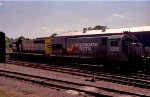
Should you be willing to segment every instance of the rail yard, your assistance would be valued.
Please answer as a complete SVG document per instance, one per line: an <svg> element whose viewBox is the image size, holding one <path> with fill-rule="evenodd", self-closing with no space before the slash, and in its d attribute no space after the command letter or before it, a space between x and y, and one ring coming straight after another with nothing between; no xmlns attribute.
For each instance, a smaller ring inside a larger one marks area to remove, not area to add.
<svg viewBox="0 0 150 97"><path fill-rule="evenodd" d="M7 77L15 79L20 80L31 82L35 84L38 84L44 87L54 87L59 89L68 90L74 90L82 93L83 91L83 94L88 94L88 96L92 95L93 96L111 96L117 97L125 95L128 96L138 97L143 96L147 97L150 96L149 91L149 83L148 78L144 80L144 77L143 79L138 76L135 79L131 77L126 77L122 75L108 74L101 73L95 74L95 78L96 82L92 82L92 80L91 80L93 75L90 73L83 73L83 71L77 70L80 72L76 73L73 68L74 73L69 70L69 66L67 69L65 69L61 67L63 69L58 68L49 66L49 67L45 65L47 69L48 70L43 70L40 65L40 67L34 66L32 64L32 68L27 66L27 64L31 67L31 63L28 63L26 61L26 67L19 66L18 62L14 62L14 63L10 65L9 63L1 65L0 70L0 71L1 76ZM112 75L113 77L115 79L112 79ZM75 71L77 69L76 67Z"/></svg>
<svg viewBox="0 0 150 97"><path fill-rule="evenodd" d="M0 0L0 97L150 97L150 0Z"/></svg>
<svg viewBox="0 0 150 97"><path fill-rule="evenodd" d="M150 95L150 53L149 48L150 44L146 41L142 41L141 38L147 39L149 38L150 30L144 27L142 31L134 31L130 29L129 31L119 30L114 30L117 32L112 34L106 32L102 34L87 34L92 32L91 31L83 30L83 32L78 35L59 35L55 37L48 37L32 39L16 40L12 41L12 43L10 47L11 51L6 56L5 49L5 34L1 31L1 45L0 54L2 55L0 58L0 71L1 79L6 81L13 80L15 88L19 87L23 91L31 90L29 92L29 94L37 95L34 97L43 97L44 93L40 93L33 90L27 89L15 83L20 83L26 85L33 85L33 87L39 86L39 88L46 89L50 89L50 93L45 95L47 97L62 97L66 95L68 97L72 96L83 97L102 97L100 96L109 97L144 97L149 97ZM54 95L51 91L55 91ZM142 35L138 34L142 32ZM7 83L6 86L11 83ZM41 91L40 89L36 91ZM38 93L40 94L37 96ZM59 93L59 95L56 94Z"/></svg>

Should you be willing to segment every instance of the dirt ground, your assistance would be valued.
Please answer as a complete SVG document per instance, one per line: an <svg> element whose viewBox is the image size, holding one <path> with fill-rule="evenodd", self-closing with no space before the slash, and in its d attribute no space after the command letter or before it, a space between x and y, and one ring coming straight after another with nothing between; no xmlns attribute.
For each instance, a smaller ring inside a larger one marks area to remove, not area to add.
<svg viewBox="0 0 150 97"><path fill-rule="evenodd" d="M64 90L62 89L63 90L53 87L45 87L30 83L22 81L19 81L15 79L12 79L4 77L0 77L0 97L91 97L91 96L77 91L69 90Z"/></svg>
<svg viewBox="0 0 150 97"><path fill-rule="evenodd" d="M13 90L7 87L2 86L4 87L0 86L0 97L39 97L39 96L35 94L31 94L33 93L29 91L24 91L20 92L15 90Z"/></svg>

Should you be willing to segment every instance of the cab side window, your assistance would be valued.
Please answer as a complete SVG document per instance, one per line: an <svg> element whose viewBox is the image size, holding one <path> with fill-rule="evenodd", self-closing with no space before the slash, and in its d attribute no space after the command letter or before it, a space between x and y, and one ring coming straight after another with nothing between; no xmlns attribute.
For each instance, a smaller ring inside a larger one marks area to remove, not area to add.
<svg viewBox="0 0 150 97"><path fill-rule="evenodd" d="M111 41L111 46L118 46L118 44L116 40L112 40L114 41Z"/></svg>

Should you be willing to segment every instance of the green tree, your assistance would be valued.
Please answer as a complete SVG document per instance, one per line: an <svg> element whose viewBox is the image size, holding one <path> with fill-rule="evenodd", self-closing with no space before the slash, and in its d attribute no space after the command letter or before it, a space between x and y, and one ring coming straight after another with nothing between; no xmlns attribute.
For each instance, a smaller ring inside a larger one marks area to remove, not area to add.
<svg viewBox="0 0 150 97"><path fill-rule="evenodd" d="M93 30L93 28L92 27L88 27L88 30Z"/></svg>
<svg viewBox="0 0 150 97"><path fill-rule="evenodd" d="M24 40L26 38L23 36L21 36L16 39L18 40Z"/></svg>
<svg viewBox="0 0 150 97"><path fill-rule="evenodd" d="M9 37L5 37L5 41L6 45L5 43L7 49L8 48L9 48L11 44L11 41Z"/></svg>
<svg viewBox="0 0 150 97"><path fill-rule="evenodd" d="M101 30L105 28L107 28L107 26L96 25L93 29L94 30Z"/></svg>
<svg viewBox="0 0 150 97"><path fill-rule="evenodd" d="M96 25L96 26L92 28L93 27L88 27L88 30L102 30L102 32L103 32L107 31L105 30L109 28L106 26Z"/></svg>
<svg viewBox="0 0 150 97"><path fill-rule="evenodd" d="M53 38L58 35L55 33L54 33L49 37Z"/></svg>

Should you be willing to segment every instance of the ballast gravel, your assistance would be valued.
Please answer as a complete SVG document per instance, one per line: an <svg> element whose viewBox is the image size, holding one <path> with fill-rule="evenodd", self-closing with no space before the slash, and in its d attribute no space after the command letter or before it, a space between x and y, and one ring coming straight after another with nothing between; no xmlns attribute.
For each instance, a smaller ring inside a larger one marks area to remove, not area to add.
<svg viewBox="0 0 150 97"><path fill-rule="evenodd" d="M116 83L102 81L98 81L94 82L85 81L87 78L79 76L72 75L64 73L51 71L44 70L40 69L36 69L28 67L14 65L8 64L0 64L0 70L6 70L10 71L19 72L30 74L46 77L52 78L55 79L59 79L67 81L82 83L83 83L94 86L107 88L112 89L123 91L134 93L143 94L149 96L150 96L150 89L146 89L130 86L120 84ZM75 96L80 97L80 96L83 97L81 96L87 97L85 96L90 97L90 96L83 93L79 93L78 91L67 90L67 91L65 90L53 89L46 88L46 90L42 89L39 91L37 91L37 93L46 94L48 94L45 96L39 96L42 97L63 97L63 96L60 95L65 95L64 97ZM28 90L32 90L36 91L37 90L35 89L39 89L42 87L38 88L40 87L36 87ZM19 84L15 87L19 86L21 90L22 86ZM8 82L8 84L12 83L12 84L15 82L10 82L12 81ZM49 94L53 94L53 96L49 96L47 95ZM49 89L49 92L46 92L44 91L48 91ZM25 84L24 86L26 86Z"/></svg>
<svg viewBox="0 0 150 97"><path fill-rule="evenodd" d="M29 82L26 82L18 80L5 77L2 77L1 75L0 80L0 91L1 91L5 92L5 96L2 96L3 97L93 97L90 95L86 95L88 94L81 93L77 91L70 90L66 90L54 88L48 87L40 86L36 84L33 84ZM1 95L0 96L1 97Z"/></svg>

